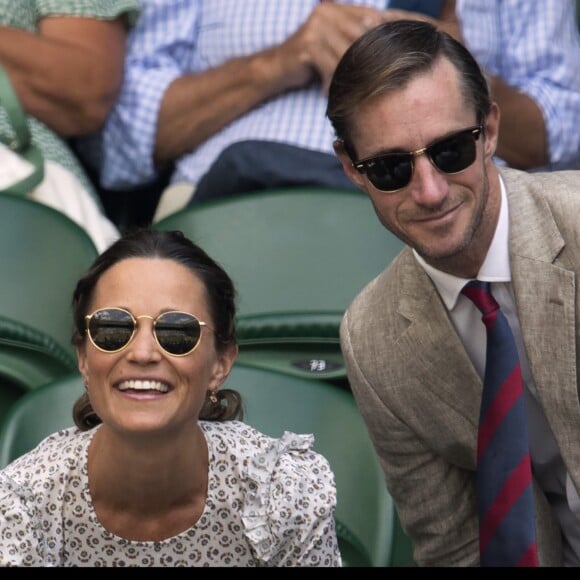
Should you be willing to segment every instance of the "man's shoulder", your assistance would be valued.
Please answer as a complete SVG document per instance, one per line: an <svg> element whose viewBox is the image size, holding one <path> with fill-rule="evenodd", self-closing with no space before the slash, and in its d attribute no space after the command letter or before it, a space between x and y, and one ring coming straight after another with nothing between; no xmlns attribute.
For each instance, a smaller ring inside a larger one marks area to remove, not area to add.
<svg viewBox="0 0 580 580"><path fill-rule="evenodd" d="M410 266L413 267L414 263L414 258L410 249L406 247L373 279L368 282L353 299L348 309L351 313L360 311L367 312L373 308L388 309L390 305L395 304L401 291L401 285L411 277L413 276Z"/></svg>
<svg viewBox="0 0 580 580"><path fill-rule="evenodd" d="M577 224L577 216L580 209L580 170L566 170L547 172L526 172L518 170L504 168L500 172L505 184L510 206L518 209L517 214L528 219L534 219L535 213L539 211L540 219L547 209L557 221L574 218L573 224Z"/></svg>
<svg viewBox="0 0 580 580"><path fill-rule="evenodd" d="M499 171L503 179L509 194L518 191L526 191L539 194L548 194L553 197L555 197L572 193L580 200L580 170L563 170L539 172L528 172L511 168L500 168Z"/></svg>

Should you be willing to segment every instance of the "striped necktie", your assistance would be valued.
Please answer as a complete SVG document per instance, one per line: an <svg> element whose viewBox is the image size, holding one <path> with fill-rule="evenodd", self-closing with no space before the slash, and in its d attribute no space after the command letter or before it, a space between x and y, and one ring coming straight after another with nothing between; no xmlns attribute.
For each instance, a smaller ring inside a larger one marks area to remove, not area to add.
<svg viewBox="0 0 580 580"><path fill-rule="evenodd" d="M480 566L537 566L533 489L522 381L519 361L515 342L508 322L491 293L489 282L470 281L461 292L470 299L481 312L487 332L487 344L486 361L478 436L476 486L479 521Z"/></svg>

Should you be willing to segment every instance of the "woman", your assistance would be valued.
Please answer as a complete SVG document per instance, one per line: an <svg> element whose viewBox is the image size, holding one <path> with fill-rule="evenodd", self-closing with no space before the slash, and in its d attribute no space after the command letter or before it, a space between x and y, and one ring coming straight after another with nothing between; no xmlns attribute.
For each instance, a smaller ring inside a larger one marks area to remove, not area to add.
<svg viewBox="0 0 580 580"><path fill-rule="evenodd" d="M221 389L236 358L235 319L235 292L231 279L212 259L179 232L139 230L120 239L104 252L77 284L73 297L75 327L74 340L86 392L73 409L76 426L52 435L0 472L0 562L4 565L115 566L339 566L341 562L334 528L335 486L328 462L310 448L312 437L288 433L278 440L260 433L242 422L241 396L231 389Z"/></svg>

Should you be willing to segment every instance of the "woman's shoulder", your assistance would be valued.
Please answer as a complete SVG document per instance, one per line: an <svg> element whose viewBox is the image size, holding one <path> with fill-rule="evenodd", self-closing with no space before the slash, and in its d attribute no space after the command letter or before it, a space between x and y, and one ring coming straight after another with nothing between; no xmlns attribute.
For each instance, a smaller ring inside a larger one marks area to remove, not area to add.
<svg viewBox="0 0 580 580"><path fill-rule="evenodd" d="M313 451L314 439L314 434L299 434L284 430L278 438L267 434L244 422L235 420L222 422L201 421L200 423L207 437L212 441L219 441L218 449L226 449L230 452L236 452L250 457L273 453L277 456L302 456L307 455L309 460L313 459L317 461L326 461Z"/></svg>
<svg viewBox="0 0 580 580"><path fill-rule="evenodd" d="M50 434L39 442L35 447L11 461L0 473L6 475L16 482L29 486L33 486L47 477L53 477L56 473L65 469L69 470L86 456L86 451L94 430L88 431L81 431L76 427L69 427Z"/></svg>
<svg viewBox="0 0 580 580"><path fill-rule="evenodd" d="M332 503L335 495L334 490L335 485L334 476L328 460L314 449L315 439L314 434L298 434L285 430L280 437L272 437L241 421L228 421L226 422L201 422L211 450L214 456L228 457L231 463L243 471L244 479L256 482L275 482L286 490L295 489L301 494L311 484L326 490Z"/></svg>
<svg viewBox="0 0 580 580"><path fill-rule="evenodd" d="M302 551L316 538L322 538L324 542L334 543L334 536L328 531L333 530L333 517L336 504L336 493L334 475L326 458L313 449L315 440L313 434L298 434L285 430L280 437L271 437L242 422L231 421L222 423L205 423L203 427L214 451L221 446L225 456L238 464L246 491L242 511L242 519L247 536L260 558L271 563L275 560L281 564L303 557ZM335 549L331 546L330 553Z"/></svg>

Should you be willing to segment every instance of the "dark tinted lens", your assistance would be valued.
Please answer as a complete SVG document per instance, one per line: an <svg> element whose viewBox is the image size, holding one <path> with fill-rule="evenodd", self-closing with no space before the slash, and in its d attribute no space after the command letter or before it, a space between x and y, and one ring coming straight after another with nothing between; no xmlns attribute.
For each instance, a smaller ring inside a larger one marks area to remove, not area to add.
<svg viewBox="0 0 580 580"><path fill-rule="evenodd" d="M447 139L433 145L428 150L430 157L437 168L446 173L456 173L462 171L474 162L476 155L476 149L474 136L471 130Z"/></svg>
<svg viewBox="0 0 580 580"><path fill-rule="evenodd" d="M96 312L91 318L88 327L88 331L94 343L100 348L107 351L115 351L120 349L130 341L134 330L134 324L130 315L126 312L116 309L105 309Z"/></svg>
<svg viewBox="0 0 580 580"><path fill-rule="evenodd" d="M410 182L412 174L412 157L408 154L390 154L372 160L366 167L367 176L373 185L378 189L384 191L391 191L400 189L406 186Z"/></svg>
<svg viewBox="0 0 580 580"><path fill-rule="evenodd" d="M178 312L168 312L160 316L157 320L155 326L155 333L160 346L170 353L176 355L187 354L195 348L199 341L201 333L201 327L198 320L190 314Z"/></svg>

